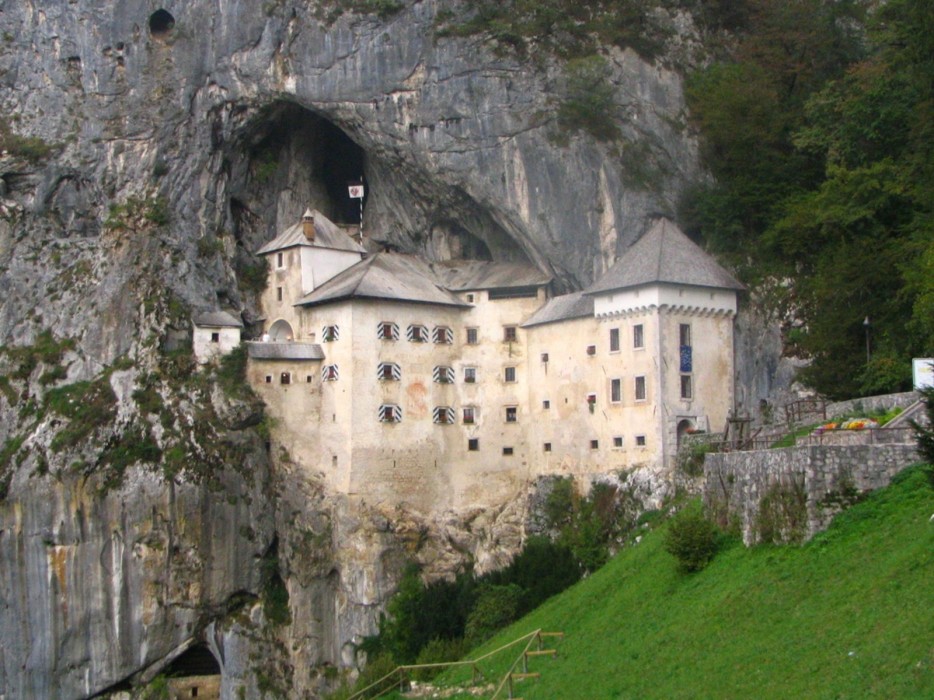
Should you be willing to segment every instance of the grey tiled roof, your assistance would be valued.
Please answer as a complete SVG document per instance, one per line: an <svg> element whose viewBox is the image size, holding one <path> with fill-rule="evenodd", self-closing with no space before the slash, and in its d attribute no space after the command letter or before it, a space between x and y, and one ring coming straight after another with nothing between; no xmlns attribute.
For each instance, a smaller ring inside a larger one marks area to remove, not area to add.
<svg viewBox="0 0 934 700"><path fill-rule="evenodd" d="M315 361L324 359L324 352L319 344L295 342L247 342L248 356L253 359L274 360L308 360Z"/></svg>
<svg viewBox="0 0 934 700"><path fill-rule="evenodd" d="M740 290L744 289L743 285L691 240L673 223L666 219L659 219L646 234L633 244L605 274L586 290L584 294L593 294L654 283L665 283Z"/></svg>
<svg viewBox="0 0 934 700"><path fill-rule="evenodd" d="M364 253L366 251L339 227L318 211L307 210L305 215L313 215L315 223L315 242L309 241L304 234L303 225L301 221L287 228L275 238L264 245L257 251L258 255L270 253L295 246L316 247Z"/></svg>
<svg viewBox="0 0 934 700"><path fill-rule="evenodd" d="M594 312L594 302L592 297L584 296L581 291L552 298L521 325L526 328L534 326L563 321L577 318L592 317Z"/></svg>
<svg viewBox="0 0 934 700"><path fill-rule="evenodd" d="M432 268L443 286L451 291L463 291L548 285L552 278L532 265L524 263L459 260L432 264Z"/></svg>
<svg viewBox="0 0 934 700"><path fill-rule="evenodd" d="M469 306L440 286L428 263L414 256L394 253L377 253L337 275L298 301L295 306L310 306L354 298L385 299L440 305L464 307Z"/></svg>
<svg viewBox="0 0 934 700"><path fill-rule="evenodd" d="M194 315L193 320L194 324L199 327L222 328L227 327L242 328L243 324L241 320L226 312L222 311L212 311L210 312L202 312Z"/></svg>

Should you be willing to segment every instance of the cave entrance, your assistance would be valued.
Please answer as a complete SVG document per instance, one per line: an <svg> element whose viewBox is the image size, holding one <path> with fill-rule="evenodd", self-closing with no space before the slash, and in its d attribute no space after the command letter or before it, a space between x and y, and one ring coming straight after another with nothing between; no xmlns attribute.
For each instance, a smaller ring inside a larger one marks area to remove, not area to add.
<svg viewBox="0 0 934 700"><path fill-rule="evenodd" d="M366 192L364 172L364 151L340 129L329 121L321 120L319 127L322 150L321 175L328 193L335 206L335 224L359 224L366 201ZM350 197L350 185L364 185L364 197L359 199Z"/></svg>
<svg viewBox="0 0 934 700"><path fill-rule="evenodd" d="M198 644L190 648L175 659L165 668L163 673L168 680L170 696L178 698L196 698L213 700L220 697L220 689L221 669L217 661L205 644Z"/></svg>

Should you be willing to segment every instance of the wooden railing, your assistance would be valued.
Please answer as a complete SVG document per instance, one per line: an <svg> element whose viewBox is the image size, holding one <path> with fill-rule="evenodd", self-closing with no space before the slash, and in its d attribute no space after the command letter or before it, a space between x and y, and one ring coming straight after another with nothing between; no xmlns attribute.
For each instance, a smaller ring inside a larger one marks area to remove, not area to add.
<svg viewBox="0 0 934 700"><path fill-rule="evenodd" d="M500 697L500 693L506 688L508 698L513 698L513 681L539 676L528 672L527 660L530 656L549 655L554 656L558 652L554 649L542 649L542 638L563 638L563 632L547 632L537 629L473 660L418 664L401 665L364 688L349 696L347 700L373 700L393 690L404 691L411 681L410 675L412 671L431 669L442 669L462 667L470 667L472 672L472 682L475 684L484 678L479 662L487 660L520 643L527 643L517 658L512 663L496 688L491 700ZM523 668L523 672L516 672L515 668L521 661ZM537 641L538 649L533 651L529 648Z"/></svg>

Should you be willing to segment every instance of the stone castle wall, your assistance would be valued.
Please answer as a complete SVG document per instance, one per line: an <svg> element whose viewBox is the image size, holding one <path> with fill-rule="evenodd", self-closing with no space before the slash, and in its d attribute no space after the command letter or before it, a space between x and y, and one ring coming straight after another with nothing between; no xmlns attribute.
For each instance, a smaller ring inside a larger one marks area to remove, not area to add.
<svg viewBox="0 0 934 700"><path fill-rule="evenodd" d="M791 447L782 449L713 454L707 456L704 467L705 480L704 497L705 505L729 519L736 518L740 524L744 541L748 546L761 540L761 517L763 502L780 502L788 522L783 535L786 539L795 539L797 535L806 539L828 527L834 515L863 493L886 486L896 474L920 459L915 444L862 444Z"/></svg>

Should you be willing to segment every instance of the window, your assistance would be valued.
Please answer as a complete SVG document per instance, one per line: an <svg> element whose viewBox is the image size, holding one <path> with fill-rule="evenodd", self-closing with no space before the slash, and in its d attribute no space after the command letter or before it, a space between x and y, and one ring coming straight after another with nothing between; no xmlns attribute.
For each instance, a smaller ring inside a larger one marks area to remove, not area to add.
<svg viewBox="0 0 934 700"><path fill-rule="evenodd" d="M383 423L393 423L400 422L402 414L401 409L398 405L392 404L384 404L379 407L379 421Z"/></svg>
<svg viewBox="0 0 934 700"><path fill-rule="evenodd" d="M597 398L595 393L589 393L586 398L587 403L592 407L594 406L596 402L596 398Z"/></svg>
<svg viewBox="0 0 934 700"><path fill-rule="evenodd" d="M542 353L541 356L541 362L544 363L548 363L549 361L549 354L547 353Z"/></svg>
<svg viewBox="0 0 934 700"><path fill-rule="evenodd" d="M633 326L633 348L639 349L644 348L644 332L642 324L637 324Z"/></svg>
<svg viewBox="0 0 934 700"><path fill-rule="evenodd" d="M488 298L491 300L500 300L524 298L535 298L538 294L538 287L534 285L528 285L519 287L511 287L503 289L492 289L488 291Z"/></svg>
<svg viewBox="0 0 934 700"><path fill-rule="evenodd" d="M472 406L466 406L462 408L463 422L465 424L475 424L477 416L477 409Z"/></svg>
<svg viewBox="0 0 934 700"><path fill-rule="evenodd" d="M392 322L382 322L378 324L377 333L378 340L399 340L399 329L397 324Z"/></svg>
<svg viewBox="0 0 934 700"><path fill-rule="evenodd" d="M453 332L450 328L442 326L436 326L433 331L433 342L436 344L453 344Z"/></svg>
<svg viewBox="0 0 934 700"><path fill-rule="evenodd" d="M479 451L479 438L469 438L468 441L468 451Z"/></svg>
<svg viewBox="0 0 934 700"><path fill-rule="evenodd" d="M596 346L594 345L588 345L586 349L586 354L589 356L595 356L596 352Z"/></svg>
<svg viewBox="0 0 934 700"><path fill-rule="evenodd" d="M420 343L427 342L428 338L427 330L424 326L416 324L408 325L407 332L407 339L411 342L416 342Z"/></svg>
<svg viewBox="0 0 934 700"><path fill-rule="evenodd" d="M291 376L289 372L282 372L280 375L280 384L291 384Z"/></svg>
<svg viewBox="0 0 934 700"><path fill-rule="evenodd" d="M692 399L692 379L691 375L681 375L680 380L680 391L682 399Z"/></svg>
<svg viewBox="0 0 934 700"><path fill-rule="evenodd" d="M477 371L475 367L464 367L464 383L476 383L477 375Z"/></svg>
<svg viewBox="0 0 934 700"><path fill-rule="evenodd" d="M313 376L311 375L307 375L306 378L306 383L312 383L313 379Z"/></svg>
<svg viewBox="0 0 934 700"><path fill-rule="evenodd" d="M265 378L265 383L270 384L272 383L272 375L266 375Z"/></svg>
<svg viewBox="0 0 934 700"><path fill-rule="evenodd" d="M543 451L546 452L551 452L552 450L552 444L549 442L545 442L543 446Z"/></svg>
<svg viewBox="0 0 934 700"><path fill-rule="evenodd" d="M455 413L453 408L445 406L434 407L433 414L433 422L437 424L451 424L455 422Z"/></svg>
<svg viewBox="0 0 934 700"><path fill-rule="evenodd" d="M469 303L474 303L475 297L476 296L472 293L468 293L466 296L466 301Z"/></svg>
<svg viewBox="0 0 934 700"><path fill-rule="evenodd" d="M276 290L276 295L277 301L282 301L283 299L283 288L281 287L277 287Z"/></svg>
<svg viewBox="0 0 934 700"><path fill-rule="evenodd" d="M478 328L466 328L466 343L469 345L476 345L478 342Z"/></svg>
<svg viewBox="0 0 934 700"><path fill-rule="evenodd" d="M433 371L433 380L435 383L450 384L454 382L454 371L452 367L444 366L436 366Z"/></svg>
<svg viewBox="0 0 934 700"><path fill-rule="evenodd" d="M637 376L635 379L635 401L646 401L646 381L644 376Z"/></svg>
<svg viewBox="0 0 934 700"><path fill-rule="evenodd" d="M503 447L502 450L502 454L505 456L509 456L513 455L514 451L513 447Z"/></svg>
<svg viewBox="0 0 934 700"><path fill-rule="evenodd" d="M611 379L611 395L610 399L612 403L617 403L621 402L621 379Z"/></svg>
<svg viewBox="0 0 934 700"><path fill-rule="evenodd" d="M637 435L635 438L636 445L642 447L646 446L646 436L644 435Z"/></svg>
<svg viewBox="0 0 934 700"><path fill-rule="evenodd" d="M593 440L590 440L590 448L591 450L595 450L599 449L599 441L595 439L591 439Z"/></svg>
<svg viewBox="0 0 934 700"><path fill-rule="evenodd" d="M616 448L622 448L623 446L623 437L621 436L614 436L613 439L613 447Z"/></svg>
<svg viewBox="0 0 934 700"><path fill-rule="evenodd" d="M691 337L691 328L690 324L679 324L679 342L681 346L692 346Z"/></svg>
<svg viewBox="0 0 934 700"><path fill-rule="evenodd" d="M516 326L503 326L503 336L504 342L516 342L517 338L517 330Z"/></svg>
<svg viewBox="0 0 934 700"><path fill-rule="evenodd" d="M542 408L545 410L549 410L550 408L550 400L543 400L542 404Z"/></svg>
<svg viewBox="0 0 934 700"><path fill-rule="evenodd" d="M280 269L284 267L284 256L282 252L278 252L280 253L277 253L277 268L281 268Z"/></svg>
<svg viewBox="0 0 934 700"><path fill-rule="evenodd" d="M609 334L609 340L610 352L620 352L620 335L619 328L611 328Z"/></svg>
<svg viewBox="0 0 934 700"><path fill-rule="evenodd" d="M381 381L401 381L401 369L398 364L391 362L384 362L378 364L378 379Z"/></svg>
<svg viewBox="0 0 934 700"><path fill-rule="evenodd" d="M507 423L513 423L517 422L517 406L508 406L505 410L505 419Z"/></svg>
<svg viewBox="0 0 934 700"><path fill-rule="evenodd" d="M333 342L339 340L339 329L337 325L328 325L323 327L322 332L322 342Z"/></svg>
<svg viewBox="0 0 934 700"><path fill-rule="evenodd" d="M322 381L337 381L339 377L338 370L338 366L335 364L323 366L322 369Z"/></svg>
<svg viewBox="0 0 934 700"><path fill-rule="evenodd" d="M506 367L504 370L504 381L508 383L512 383L516 382L516 367Z"/></svg>
<svg viewBox="0 0 934 700"><path fill-rule="evenodd" d="M211 335L211 342L214 343L219 343L220 339L220 333L218 332L212 332Z"/></svg>

